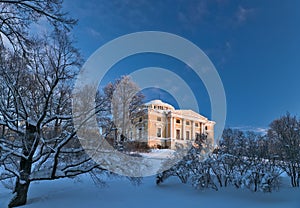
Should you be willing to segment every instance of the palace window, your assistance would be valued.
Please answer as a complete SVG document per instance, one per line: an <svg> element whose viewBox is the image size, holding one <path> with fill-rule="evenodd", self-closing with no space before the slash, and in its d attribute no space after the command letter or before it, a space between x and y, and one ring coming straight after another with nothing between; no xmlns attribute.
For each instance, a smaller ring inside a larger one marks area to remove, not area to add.
<svg viewBox="0 0 300 208"><path fill-rule="evenodd" d="M176 119L176 123L180 124L180 122L181 124L180 119Z"/></svg>
<svg viewBox="0 0 300 208"><path fill-rule="evenodd" d="M157 121L161 121L161 117L157 117Z"/></svg>
<svg viewBox="0 0 300 208"><path fill-rule="evenodd" d="M199 123L197 121L195 124L196 127L199 127Z"/></svg>
<svg viewBox="0 0 300 208"><path fill-rule="evenodd" d="M139 139L142 139L142 128L137 129L140 131L138 131Z"/></svg>
<svg viewBox="0 0 300 208"><path fill-rule="evenodd" d="M186 121L186 125L190 125L190 121Z"/></svg>
<svg viewBox="0 0 300 208"><path fill-rule="evenodd" d="M201 135L200 133L196 133L195 136L195 141L198 142L199 142Z"/></svg>
<svg viewBox="0 0 300 208"><path fill-rule="evenodd" d="M161 128L157 128L157 137L161 137L162 129Z"/></svg>
<svg viewBox="0 0 300 208"><path fill-rule="evenodd" d="M178 139L179 141L180 137L180 130L178 128L176 131L176 139Z"/></svg>
<svg viewBox="0 0 300 208"><path fill-rule="evenodd" d="M190 138L190 132L188 131L186 131L186 140L189 140Z"/></svg>
<svg viewBox="0 0 300 208"><path fill-rule="evenodd" d="M209 127L205 126L205 130L208 130L208 128Z"/></svg>

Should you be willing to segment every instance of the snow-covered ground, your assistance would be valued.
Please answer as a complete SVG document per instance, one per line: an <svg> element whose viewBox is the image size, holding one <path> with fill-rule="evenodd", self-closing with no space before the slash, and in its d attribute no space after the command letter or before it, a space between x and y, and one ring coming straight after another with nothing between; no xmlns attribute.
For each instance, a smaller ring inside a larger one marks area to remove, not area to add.
<svg viewBox="0 0 300 208"><path fill-rule="evenodd" d="M144 157L148 158L152 158L163 159L170 157L172 157L175 151L170 149L152 149L150 152L146 153L138 153Z"/></svg>
<svg viewBox="0 0 300 208"><path fill-rule="evenodd" d="M134 186L128 181L124 179L109 179L108 183L108 187L97 187L88 176L81 176L80 180L64 179L53 181L36 182L31 185L29 192L28 203L24 208L64 208L68 207L73 208L91 207L116 208L122 207L135 208L147 207L151 208L158 207L170 207L174 208L179 207L192 208L209 207L232 208L239 207L272 208L300 208L300 189L295 189L288 187L287 177L283 180L284 184L280 191L271 193L253 193L247 190L239 190L226 188L219 191L207 190L203 191L193 189L191 186L182 184L175 178L170 179L160 186L155 186L155 177L148 177L144 179L142 184L138 186ZM11 196L10 191L0 186L0 207L5 208Z"/></svg>
<svg viewBox="0 0 300 208"><path fill-rule="evenodd" d="M52 181L35 182L31 184L29 192L27 205L23 206L25 208L64 208L68 207L73 208L93 207L110 208L122 208L120 207L136 208L173 207L171 208L208 207L233 208L237 207L274 208L300 208L300 189L289 187L288 177L283 176L281 189L272 193L254 193L248 190L244 190L232 188L224 188L218 191L210 190L195 190L189 185L180 183L178 179L173 177L169 179L159 186L155 185L155 176L148 177L143 179L141 184L137 186L134 185L126 179L116 178L106 178L107 186L103 187L96 186L88 174L74 179L63 179ZM138 153L145 158L151 158L155 160L158 166L161 164L160 160L173 155L174 151L170 150L153 150L148 153ZM12 196L11 191L4 188L0 183L0 208L6 208L9 201Z"/></svg>

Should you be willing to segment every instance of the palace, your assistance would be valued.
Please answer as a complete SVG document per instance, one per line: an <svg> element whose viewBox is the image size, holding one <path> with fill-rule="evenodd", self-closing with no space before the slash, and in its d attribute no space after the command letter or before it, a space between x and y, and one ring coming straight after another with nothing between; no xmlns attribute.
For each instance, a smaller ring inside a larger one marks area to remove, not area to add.
<svg viewBox="0 0 300 208"><path fill-rule="evenodd" d="M137 118L134 123L134 127L131 132L131 140L145 142L151 147L168 148L175 149L177 145L186 146L194 141L198 134L206 134L208 139L214 141L214 128L215 122L209 120L205 117L191 110L176 110L172 105L165 103L160 100L154 100L145 104L145 114L141 117Z"/></svg>

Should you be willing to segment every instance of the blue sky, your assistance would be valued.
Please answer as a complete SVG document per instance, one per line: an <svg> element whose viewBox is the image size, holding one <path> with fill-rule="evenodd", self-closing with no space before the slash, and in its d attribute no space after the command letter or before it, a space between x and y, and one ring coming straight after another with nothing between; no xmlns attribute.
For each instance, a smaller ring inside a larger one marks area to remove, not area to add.
<svg viewBox="0 0 300 208"><path fill-rule="evenodd" d="M227 101L227 112L226 127L239 127L245 129L255 129L266 128L272 120L288 112L300 116L300 11L300 1L294 0L285 1L273 0L264 1L258 0L241 1L227 0L208 0L202 1L180 0L149 1L143 0L125 0L121 1L115 0L106 1L92 0L65 0L64 9L69 12L71 16L79 20L78 24L73 31L77 46L84 56L85 60L98 48L109 41L126 34L141 31L162 31L176 34L185 38L194 43L206 53L215 66L222 80L225 89ZM208 95L201 81L196 79L186 66L182 63L169 57L155 54L144 54L129 57L116 64L106 76L106 81L112 81L115 77L132 72L140 68L155 65L173 70L191 86L198 96L200 112L206 116L210 117L210 103ZM171 102L175 101L163 92L151 89L147 92L148 98L161 98Z"/></svg>

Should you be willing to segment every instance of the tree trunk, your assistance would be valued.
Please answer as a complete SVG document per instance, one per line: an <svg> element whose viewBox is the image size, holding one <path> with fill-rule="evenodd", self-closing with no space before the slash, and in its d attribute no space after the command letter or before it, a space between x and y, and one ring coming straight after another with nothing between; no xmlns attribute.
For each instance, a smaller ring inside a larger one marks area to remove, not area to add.
<svg viewBox="0 0 300 208"><path fill-rule="evenodd" d="M36 127L28 123L26 125L26 132L22 147L23 149L23 155L26 157L22 157L21 156L19 169L20 177L17 178L14 190L14 196L10 202L8 206L9 208L18 206L25 205L27 201L27 195L30 183L30 177L32 165L32 159L33 153L36 148L37 144L35 140L36 132Z"/></svg>
<svg viewBox="0 0 300 208"><path fill-rule="evenodd" d="M14 190L15 195L14 196L10 202L8 206L9 208L18 206L25 205L27 201L27 196L28 190L30 183L29 175L30 176L32 162L23 158L22 158L20 162L20 174L21 172L20 178L17 179Z"/></svg>
<svg viewBox="0 0 300 208"><path fill-rule="evenodd" d="M258 188L258 186L259 180L258 182L259 178L259 174L256 172L254 174L254 192L257 192Z"/></svg>
<svg viewBox="0 0 300 208"><path fill-rule="evenodd" d="M291 183L292 187L297 187L297 182L296 181L297 177L296 174L296 170L294 164L292 164L291 171L291 177L290 175L291 179Z"/></svg>

